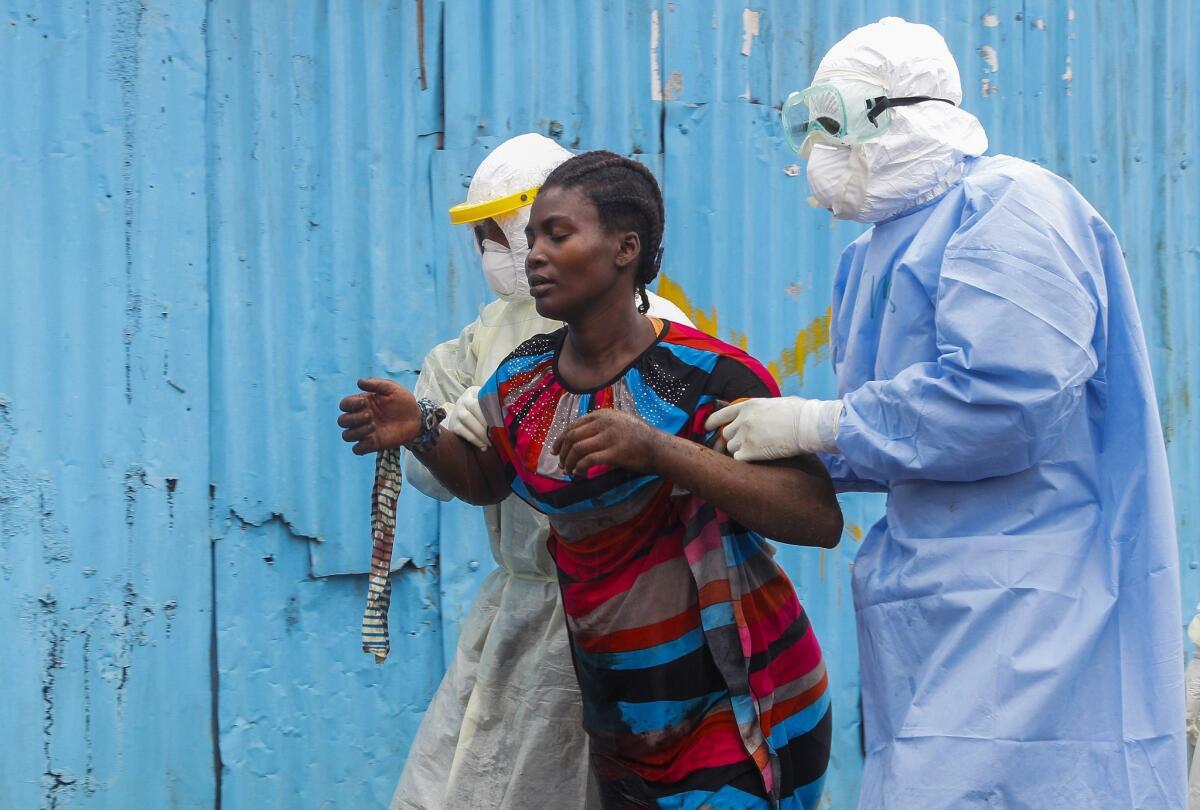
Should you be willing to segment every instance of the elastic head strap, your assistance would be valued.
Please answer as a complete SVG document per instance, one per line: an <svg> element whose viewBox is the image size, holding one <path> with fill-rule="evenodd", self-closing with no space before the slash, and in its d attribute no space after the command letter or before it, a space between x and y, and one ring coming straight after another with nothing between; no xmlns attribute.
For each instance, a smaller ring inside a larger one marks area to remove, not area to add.
<svg viewBox="0 0 1200 810"><path fill-rule="evenodd" d="M877 126L876 119L888 108L907 106L927 101L938 101L956 106L954 101L947 99L925 96L915 96L890 98L886 96L881 96L874 99L868 99L866 103L868 110L867 118L870 123Z"/></svg>

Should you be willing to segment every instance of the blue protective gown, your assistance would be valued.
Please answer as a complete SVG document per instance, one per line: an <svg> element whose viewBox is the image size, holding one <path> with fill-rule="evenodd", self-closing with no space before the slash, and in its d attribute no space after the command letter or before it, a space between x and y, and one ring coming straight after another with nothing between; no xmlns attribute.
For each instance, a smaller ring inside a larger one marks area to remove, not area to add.
<svg viewBox="0 0 1200 810"><path fill-rule="evenodd" d="M859 808L1185 808L1182 624L1175 528L1164 445L1141 324L1117 238L1071 184L1028 162L1004 156L972 160L963 181L931 204L876 226L845 250L835 280L831 334L834 367L845 410L837 440L841 453L825 458L840 490L886 490L886 516L867 534L854 566L853 585L858 624L867 754Z"/></svg>

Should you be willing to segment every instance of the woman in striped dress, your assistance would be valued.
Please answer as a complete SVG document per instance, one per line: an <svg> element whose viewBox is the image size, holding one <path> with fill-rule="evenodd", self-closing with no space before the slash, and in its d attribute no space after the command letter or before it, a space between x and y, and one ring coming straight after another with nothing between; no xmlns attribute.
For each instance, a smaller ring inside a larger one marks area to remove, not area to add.
<svg viewBox="0 0 1200 810"><path fill-rule="evenodd" d="M841 516L825 468L811 456L764 464L742 464L713 449L721 441L702 427L716 406L743 398L779 396L777 385L761 365L742 351L687 326L647 317L629 299L657 274L663 219L662 197L652 175L642 165L610 153L592 152L570 159L547 177L531 213L526 271L540 315L566 322L564 329L528 340L503 361L479 394L493 447L481 452L420 417L430 412L401 387L375 384L367 406L342 423L359 453L416 440L422 462L452 491L471 502L491 503L513 492L550 517L549 549L556 565L583 704L593 769L606 807L815 807L821 796L831 732L826 673L814 632L764 536L792 544L832 547L841 535Z"/></svg>

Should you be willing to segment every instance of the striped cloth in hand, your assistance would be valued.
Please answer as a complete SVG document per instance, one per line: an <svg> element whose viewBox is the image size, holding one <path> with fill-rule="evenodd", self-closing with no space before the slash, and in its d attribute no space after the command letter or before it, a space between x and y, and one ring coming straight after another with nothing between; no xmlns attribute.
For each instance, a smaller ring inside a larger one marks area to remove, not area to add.
<svg viewBox="0 0 1200 810"><path fill-rule="evenodd" d="M378 451L371 508L372 557L368 583L368 599L362 622L361 635L363 651L374 655L377 664L383 664L389 652L388 617L391 591L390 570L396 521L396 508L402 482L399 450L394 448Z"/></svg>

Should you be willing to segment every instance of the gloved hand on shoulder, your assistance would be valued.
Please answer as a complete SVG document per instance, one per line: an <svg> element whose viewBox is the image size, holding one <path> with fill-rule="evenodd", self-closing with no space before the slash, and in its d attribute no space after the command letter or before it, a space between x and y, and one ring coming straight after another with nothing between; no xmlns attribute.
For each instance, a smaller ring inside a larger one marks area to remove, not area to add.
<svg viewBox="0 0 1200 810"><path fill-rule="evenodd" d="M443 424L445 428L482 451L487 450L490 446L486 424L479 401L480 386L473 386L466 389L455 402Z"/></svg>

